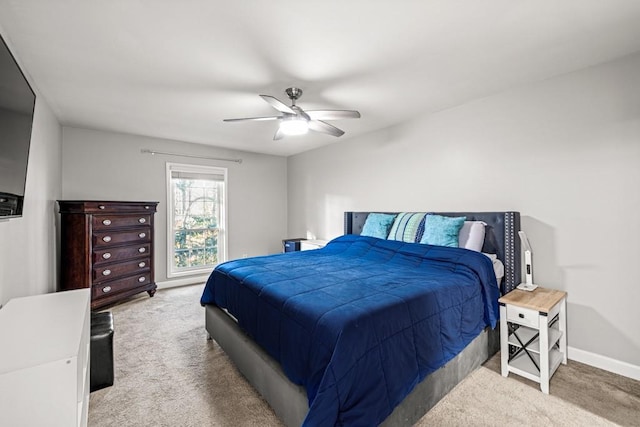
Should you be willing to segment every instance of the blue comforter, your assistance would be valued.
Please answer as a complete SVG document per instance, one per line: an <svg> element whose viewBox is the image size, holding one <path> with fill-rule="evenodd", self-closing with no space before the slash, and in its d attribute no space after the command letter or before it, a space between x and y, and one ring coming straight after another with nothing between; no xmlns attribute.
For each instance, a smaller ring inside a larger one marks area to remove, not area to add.
<svg viewBox="0 0 640 427"><path fill-rule="evenodd" d="M381 423L420 381L454 357L488 325L495 328L498 317L498 289L491 261L482 254L464 249L406 243L346 234L331 241L322 249L230 261L219 265L211 274L201 299L201 304L215 304L228 310L238 321L239 326L280 363L289 380L306 388L310 407L304 426L371 426Z"/></svg>

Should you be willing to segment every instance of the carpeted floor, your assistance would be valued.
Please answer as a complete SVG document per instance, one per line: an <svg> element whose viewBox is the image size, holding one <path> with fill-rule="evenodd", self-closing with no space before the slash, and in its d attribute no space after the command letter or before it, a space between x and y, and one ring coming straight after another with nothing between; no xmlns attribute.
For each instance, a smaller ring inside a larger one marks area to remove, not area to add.
<svg viewBox="0 0 640 427"><path fill-rule="evenodd" d="M89 426L282 426L269 407L238 372L224 353L214 341L207 340L204 325L204 310L198 303L203 286L199 285L158 291L152 299L145 293L109 309L114 315L115 385L90 394ZM576 426L621 425L640 426L640 383L573 362L561 367L551 383L551 395L543 395L534 383L520 381L513 375L505 379L495 372L495 356L486 365L470 375L419 421L418 426L518 425L523 426L557 425ZM586 372L594 393L602 393L600 399L580 397L594 395L583 391L589 384L581 383L572 390L570 380L560 379L568 366L573 376ZM613 391L609 392L602 387L611 387ZM597 378L605 379L605 386ZM574 397L560 396L569 393Z"/></svg>
<svg viewBox="0 0 640 427"><path fill-rule="evenodd" d="M551 395L543 395L540 391L509 378L505 379L498 374L484 367L480 367L449 393L416 424L421 427L432 426L570 426L580 427L615 426L618 425Z"/></svg>

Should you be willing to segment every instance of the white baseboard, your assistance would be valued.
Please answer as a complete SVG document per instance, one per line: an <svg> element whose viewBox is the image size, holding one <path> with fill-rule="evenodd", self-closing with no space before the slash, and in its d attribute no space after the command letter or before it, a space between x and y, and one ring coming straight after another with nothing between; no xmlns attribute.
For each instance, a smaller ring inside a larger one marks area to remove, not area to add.
<svg viewBox="0 0 640 427"><path fill-rule="evenodd" d="M637 380L640 380L640 366L633 365L629 363L621 361L597 354L569 346L567 355L569 359L624 376L630 378Z"/></svg>
<svg viewBox="0 0 640 427"><path fill-rule="evenodd" d="M202 276L191 276L178 279L170 280L162 282L156 282L157 288L160 289L164 289L177 287L196 284L204 284L209 276L207 274Z"/></svg>

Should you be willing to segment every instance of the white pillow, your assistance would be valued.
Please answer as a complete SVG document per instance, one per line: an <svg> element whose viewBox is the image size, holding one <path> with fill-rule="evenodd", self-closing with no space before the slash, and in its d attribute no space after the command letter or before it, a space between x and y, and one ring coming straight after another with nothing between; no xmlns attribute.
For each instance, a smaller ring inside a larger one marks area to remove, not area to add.
<svg viewBox="0 0 640 427"><path fill-rule="evenodd" d="M458 247L464 248L480 252L483 246L485 234L485 229L486 223L482 221L465 221L459 233L458 239L459 243Z"/></svg>
<svg viewBox="0 0 640 427"><path fill-rule="evenodd" d="M495 273L498 285L499 287L501 282L501 281L504 276L504 265L501 260L498 259L496 254L492 254L482 253L491 259L493 264L494 273Z"/></svg>

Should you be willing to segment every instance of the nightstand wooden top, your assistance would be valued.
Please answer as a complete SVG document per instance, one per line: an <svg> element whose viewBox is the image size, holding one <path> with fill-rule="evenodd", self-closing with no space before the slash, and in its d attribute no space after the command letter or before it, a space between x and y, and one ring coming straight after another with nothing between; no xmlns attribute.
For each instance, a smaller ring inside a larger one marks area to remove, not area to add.
<svg viewBox="0 0 640 427"><path fill-rule="evenodd" d="M515 289L499 299L499 302L505 304L512 304L521 307L536 310L543 313L547 313L559 302L566 297L566 292L539 287L532 291L526 291Z"/></svg>

